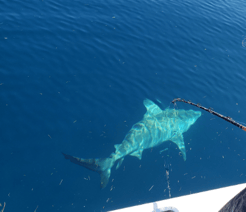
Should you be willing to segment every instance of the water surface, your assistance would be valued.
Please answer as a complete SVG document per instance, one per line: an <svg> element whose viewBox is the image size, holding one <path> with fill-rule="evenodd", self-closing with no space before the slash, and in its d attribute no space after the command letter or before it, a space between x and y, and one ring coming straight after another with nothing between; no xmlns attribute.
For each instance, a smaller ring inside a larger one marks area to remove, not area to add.
<svg viewBox="0 0 246 212"><path fill-rule="evenodd" d="M173 107L170 103L174 98L179 97L198 102L238 121L246 121L245 78L246 30L245 14L246 4L243 0L231 1L159 1L108 0L104 1L56 1L52 0L20 1L9 1L3 0L0 4L1 11L0 24L0 109L1 122L0 149L0 204L6 203L6 211L105 211L168 198L165 165L170 166L170 184L172 197L176 197L202 191L246 182L245 163L245 132L205 112L184 136L188 160L184 162L175 144L167 143L154 149L146 150L141 161L134 157L127 157L118 171L112 170L111 181L105 189L100 190L100 175L68 162L63 157L61 152L85 158L93 158L108 157L114 150L114 144L120 143L133 124L141 120L146 110L142 102L146 97L154 101L163 109ZM177 109L198 109L178 102ZM168 152L158 153L165 148L169 148Z"/></svg>

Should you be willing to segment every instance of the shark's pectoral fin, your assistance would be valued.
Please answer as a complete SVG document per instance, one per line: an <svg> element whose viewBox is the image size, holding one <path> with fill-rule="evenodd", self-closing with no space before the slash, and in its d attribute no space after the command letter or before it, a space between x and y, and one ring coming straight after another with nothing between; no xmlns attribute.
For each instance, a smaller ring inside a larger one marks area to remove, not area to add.
<svg viewBox="0 0 246 212"><path fill-rule="evenodd" d="M173 142L178 146L183 156L184 161L186 161L186 151L184 142L182 133L178 133L170 140Z"/></svg>
<svg viewBox="0 0 246 212"><path fill-rule="evenodd" d="M124 158L120 158L122 159L119 159L118 164L117 162L116 170L120 167L124 160Z"/></svg>
<svg viewBox="0 0 246 212"><path fill-rule="evenodd" d="M133 152L129 155L137 157L140 161L142 157L142 154L143 150L138 150Z"/></svg>

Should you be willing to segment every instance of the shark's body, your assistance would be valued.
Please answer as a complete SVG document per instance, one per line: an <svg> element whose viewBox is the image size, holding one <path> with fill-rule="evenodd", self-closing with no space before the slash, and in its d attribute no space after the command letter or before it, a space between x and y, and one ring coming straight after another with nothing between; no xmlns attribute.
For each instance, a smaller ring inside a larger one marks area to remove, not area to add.
<svg viewBox="0 0 246 212"><path fill-rule="evenodd" d="M144 100L144 104L147 110L142 120L134 125L125 137L122 143L114 145L116 150L108 158L96 159L86 159L74 157L63 153L66 159L68 159L72 162L82 166L86 168L100 173L101 177L101 188L104 188L107 184L111 173L111 169L117 160L118 162L116 168L117 170L123 161L125 156L129 155L138 157L141 161L143 150L157 146L164 142L169 140L173 142L177 145L181 152L185 161L186 159L186 155L185 146L182 133L186 132L190 127L201 115L200 111L187 110L182 110L168 109L162 110L155 104L149 99Z"/></svg>

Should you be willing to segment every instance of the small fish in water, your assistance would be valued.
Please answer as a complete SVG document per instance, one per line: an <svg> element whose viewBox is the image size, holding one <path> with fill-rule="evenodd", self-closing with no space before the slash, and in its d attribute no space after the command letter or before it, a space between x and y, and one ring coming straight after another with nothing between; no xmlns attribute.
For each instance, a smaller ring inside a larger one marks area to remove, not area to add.
<svg viewBox="0 0 246 212"><path fill-rule="evenodd" d="M163 152L168 150L168 148L164 148L166 149L160 151L159 154L161 154Z"/></svg>

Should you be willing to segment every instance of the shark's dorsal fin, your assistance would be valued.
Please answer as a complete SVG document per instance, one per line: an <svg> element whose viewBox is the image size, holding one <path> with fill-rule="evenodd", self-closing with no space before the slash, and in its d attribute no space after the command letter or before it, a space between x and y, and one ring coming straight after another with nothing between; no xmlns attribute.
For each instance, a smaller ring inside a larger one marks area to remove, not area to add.
<svg viewBox="0 0 246 212"><path fill-rule="evenodd" d="M177 144L177 145L181 152L183 157L184 161L186 161L186 151L184 142L182 133L178 133L174 135L170 140L176 144Z"/></svg>
<svg viewBox="0 0 246 212"><path fill-rule="evenodd" d="M158 114L163 112L162 111L155 103L148 99L145 99L143 103L147 110L146 114L149 115L153 115L151 116L156 115Z"/></svg>
<svg viewBox="0 0 246 212"><path fill-rule="evenodd" d="M142 154L143 150L138 150L133 152L129 155L137 157L140 161L142 157Z"/></svg>

